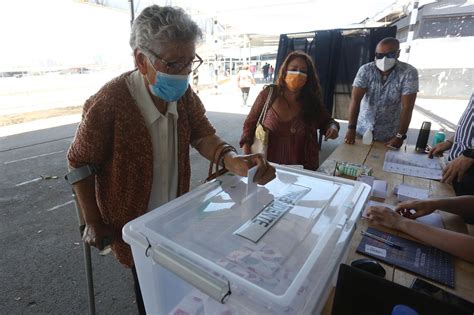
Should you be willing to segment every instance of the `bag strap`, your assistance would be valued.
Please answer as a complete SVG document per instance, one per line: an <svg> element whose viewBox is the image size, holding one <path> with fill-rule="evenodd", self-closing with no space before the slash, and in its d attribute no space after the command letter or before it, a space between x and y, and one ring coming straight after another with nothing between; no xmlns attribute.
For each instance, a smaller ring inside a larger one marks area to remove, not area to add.
<svg viewBox="0 0 474 315"><path fill-rule="evenodd" d="M224 156L229 152L233 152L237 153L237 150L231 145L227 143L223 142L218 145L217 146L214 153L213 160L210 161L208 176L205 181L209 181L223 174L228 171L226 170L224 163ZM213 169L215 165L215 170L213 173ZM221 170L218 166L222 166Z"/></svg>
<svg viewBox="0 0 474 315"><path fill-rule="evenodd" d="M257 125L262 123L264 120L269 106L269 102L270 102L273 90L274 87L271 85L269 86L270 90L263 108L261 113L260 114L259 118L257 122Z"/></svg>

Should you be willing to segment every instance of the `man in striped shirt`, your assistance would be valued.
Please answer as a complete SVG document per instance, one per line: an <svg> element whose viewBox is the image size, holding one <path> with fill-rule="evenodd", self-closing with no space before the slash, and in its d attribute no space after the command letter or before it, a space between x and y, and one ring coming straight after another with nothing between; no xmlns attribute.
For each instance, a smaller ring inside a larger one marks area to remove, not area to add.
<svg viewBox="0 0 474 315"><path fill-rule="evenodd" d="M430 156L442 154L443 151L450 149L447 168L444 168L442 182L452 183L457 196L458 195L474 195L474 109L474 91L471 95L469 103L458 124L458 127L453 137L435 146L430 152Z"/></svg>

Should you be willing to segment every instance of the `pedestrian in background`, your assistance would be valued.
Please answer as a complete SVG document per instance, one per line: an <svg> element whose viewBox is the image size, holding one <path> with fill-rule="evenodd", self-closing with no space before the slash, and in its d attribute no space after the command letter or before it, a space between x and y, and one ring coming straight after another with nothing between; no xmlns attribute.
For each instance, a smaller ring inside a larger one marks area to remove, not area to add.
<svg viewBox="0 0 474 315"><path fill-rule="evenodd" d="M239 72L237 76L237 84L238 86L241 90L242 94L243 106L247 106L247 102L249 93L251 86L255 86L255 80L250 71L249 70L249 66L245 64Z"/></svg>
<svg viewBox="0 0 474 315"><path fill-rule="evenodd" d="M273 77L274 69L272 65L270 65L268 72L268 78L271 83L273 81Z"/></svg>

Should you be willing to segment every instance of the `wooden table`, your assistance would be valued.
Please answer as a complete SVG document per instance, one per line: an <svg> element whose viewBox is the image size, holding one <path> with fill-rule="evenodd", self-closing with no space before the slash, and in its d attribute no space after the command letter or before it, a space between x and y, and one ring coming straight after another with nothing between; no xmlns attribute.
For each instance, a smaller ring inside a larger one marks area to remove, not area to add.
<svg viewBox="0 0 474 315"><path fill-rule="evenodd" d="M363 145L358 138L354 145L341 144L328 158L320 167L318 171L332 176L337 161L343 161L353 163L364 164L373 168L374 176L378 179L386 180L388 184L388 196L384 203L397 204L397 198L393 193L394 186L403 183L425 188L429 190L429 197L445 197L454 196L454 191L450 185L443 184L437 181L387 172L383 171L383 165L385 153L387 150L381 142L375 142L371 145ZM428 280L429 279L423 279L470 301L474 301L474 264L455 258L455 289L450 288ZM386 279L408 287L410 286L414 278L421 277L404 271L396 267L382 263L386 271ZM357 224L357 228L350 243L348 258L346 262L348 265L353 260L367 257L356 253L356 249L362 238L360 231L365 230L371 225L366 218L361 218ZM467 233L466 226L460 217L440 211L446 229ZM334 295L334 287L330 296L321 314L330 314ZM407 238L409 238L406 234L393 230L377 226L378 229ZM413 150L413 148L407 147L407 150Z"/></svg>

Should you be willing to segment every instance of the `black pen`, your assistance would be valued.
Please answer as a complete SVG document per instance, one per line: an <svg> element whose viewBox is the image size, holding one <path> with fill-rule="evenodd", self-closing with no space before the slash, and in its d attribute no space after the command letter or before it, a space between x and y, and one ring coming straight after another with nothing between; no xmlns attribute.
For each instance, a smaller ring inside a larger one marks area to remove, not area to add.
<svg viewBox="0 0 474 315"><path fill-rule="evenodd" d="M400 250L404 249L403 248L403 247L392 242L388 240L378 236L365 231L361 231L361 234L370 238L374 239L383 243L390 246Z"/></svg>

